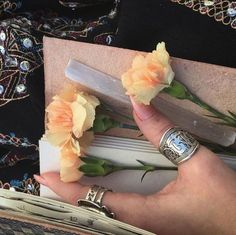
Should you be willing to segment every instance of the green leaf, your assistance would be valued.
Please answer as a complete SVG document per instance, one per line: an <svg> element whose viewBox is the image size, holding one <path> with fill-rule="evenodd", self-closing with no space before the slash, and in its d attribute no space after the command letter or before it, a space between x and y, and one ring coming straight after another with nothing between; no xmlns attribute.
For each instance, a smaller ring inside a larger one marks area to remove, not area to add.
<svg viewBox="0 0 236 235"><path fill-rule="evenodd" d="M204 115L204 116L212 118L221 119L223 118L217 116L211 115L206 115L208 114Z"/></svg>
<svg viewBox="0 0 236 235"><path fill-rule="evenodd" d="M187 99L189 95L189 93L186 87L181 83L175 80L173 80L170 86L164 89L163 91L168 94L172 96L173 97L180 99Z"/></svg>
<svg viewBox="0 0 236 235"><path fill-rule="evenodd" d="M141 165L146 166L145 162L144 162L140 160L136 160L138 159L135 160L141 164Z"/></svg>
<svg viewBox="0 0 236 235"><path fill-rule="evenodd" d="M113 119L109 116L108 115L98 114L95 119L93 127L94 132L104 132L112 128L118 127L120 124L119 122Z"/></svg>
<svg viewBox="0 0 236 235"><path fill-rule="evenodd" d="M223 121L225 122L215 123L218 124L227 125L232 127L236 127L236 118L235 120L229 116L226 116L226 115L222 117L222 116L207 115L203 115L205 116L213 118L222 120Z"/></svg>
<svg viewBox="0 0 236 235"><path fill-rule="evenodd" d="M227 112L236 120L236 114L230 111Z"/></svg>
<svg viewBox="0 0 236 235"><path fill-rule="evenodd" d="M112 163L111 161L97 158L95 157L88 156L86 157L82 157L81 160L86 164L84 164L81 166L80 166L79 170L88 176L104 176L116 171L122 169L122 167L117 166Z"/></svg>
<svg viewBox="0 0 236 235"><path fill-rule="evenodd" d="M142 175L141 179L141 181L142 183L144 178L148 172L151 172L151 170L149 170L145 171L146 172Z"/></svg>
<svg viewBox="0 0 236 235"><path fill-rule="evenodd" d="M236 127L236 124L228 123L221 122L217 122L216 124L221 125L232 127Z"/></svg>

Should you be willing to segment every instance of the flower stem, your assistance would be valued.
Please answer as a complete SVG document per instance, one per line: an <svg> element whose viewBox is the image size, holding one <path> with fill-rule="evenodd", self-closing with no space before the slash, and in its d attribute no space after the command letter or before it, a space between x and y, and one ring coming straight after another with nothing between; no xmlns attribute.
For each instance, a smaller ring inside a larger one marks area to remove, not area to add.
<svg viewBox="0 0 236 235"><path fill-rule="evenodd" d="M230 125L230 126L235 127L236 127L236 120L233 118L227 115L220 112L203 101L196 96L192 94L189 94L187 97L187 99L196 104L202 108L210 112L215 116L212 117L218 118L224 121Z"/></svg>
<svg viewBox="0 0 236 235"><path fill-rule="evenodd" d="M141 182L142 182L145 176L148 172L152 172L158 170L175 170L178 168L174 167L165 167L161 166L145 165L145 164L141 166L114 166L113 164L113 171L111 171L107 174L109 174L113 173L117 171L128 170L135 170L144 171L144 173L141 178Z"/></svg>
<svg viewBox="0 0 236 235"><path fill-rule="evenodd" d="M157 170L176 170L176 167L155 166L153 165L146 164L146 163L139 160L136 160L142 165L138 166L127 166L121 165L109 160L102 159L92 156L83 156L85 157L80 157L80 158L84 164L83 164L79 167L79 171L83 172L86 176L92 177L101 176L105 176L118 171L125 170L140 170L145 172L144 175L149 172ZM143 179L144 176L141 178Z"/></svg>
<svg viewBox="0 0 236 235"><path fill-rule="evenodd" d="M163 91L173 97L184 100L185 99L186 99L196 104L202 108L208 111L214 115L210 116L212 115L207 115L207 116L220 119L224 121L226 123L221 123L219 124L224 124L229 126L236 127L236 118L234 118L234 114L230 112L229 112L232 116L232 117L220 112L203 101L195 95L190 92L185 85L175 80L173 80L170 86L164 89Z"/></svg>
<svg viewBox="0 0 236 235"><path fill-rule="evenodd" d="M123 170L135 170L148 171L163 170L176 170L176 167L170 167L158 166L148 165L144 165L142 166L116 166L113 168L113 172Z"/></svg>

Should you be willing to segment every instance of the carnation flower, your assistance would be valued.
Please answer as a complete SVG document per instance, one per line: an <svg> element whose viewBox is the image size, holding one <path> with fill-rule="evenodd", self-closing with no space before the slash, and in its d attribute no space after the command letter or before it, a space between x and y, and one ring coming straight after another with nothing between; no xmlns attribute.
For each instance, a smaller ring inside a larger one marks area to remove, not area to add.
<svg viewBox="0 0 236 235"><path fill-rule="evenodd" d="M86 147L92 142L93 136L93 132L87 130L93 127L93 123L95 119L95 111L96 107L100 104L97 98L93 96L87 94L83 92L76 92L76 90L70 87L65 89L60 95L53 97L53 101L49 105L46 110L48 123L47 124L47 128L46 135L47 139L51 144L55 146L60 147L60 154L61 152L60 160L61 166L60 170L61 180L65 182L69 182L78 180L82 174L78 170L81 162L79 158L83 153Z"/></svg>
<svg viewBox="0 0 236 235"><path fill-rule="evenodd" d="M46 135L48 140L52 145L61 147L69 141L73 137L77 138L77 139L81 137L85 131L90 129L93 125L95 118L95 108L100 104L98 99L95 97L87 94L83 92L75 92L75 90L70 89L65 91L60 95L54 96L52 101L49 105L46 110L48 123L47 124L47 128Z"/></svg>
<svg viewBox="0 0 236 235"><path fill-rule="evenodd" d="M174 77L174 73L170 65L170 58L168 53L166 50L164 42L157 44L156 51L155 49L152 53L148 53L147 56L137 55L134 59L131 68L127 72L122 75L122 83L124 87L127 91L127 95L133 96L136 102L146 104L144 105L149 105L151 100L162 90L170 85Z"/></svg>

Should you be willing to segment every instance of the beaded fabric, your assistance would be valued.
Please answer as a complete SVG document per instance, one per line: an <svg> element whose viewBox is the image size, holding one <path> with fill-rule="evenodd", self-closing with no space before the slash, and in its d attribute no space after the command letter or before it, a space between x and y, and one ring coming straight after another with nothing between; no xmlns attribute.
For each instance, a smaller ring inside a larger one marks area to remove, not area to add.
<svg viewBox="0 0 236 235"><path fill-rule="evenodd" d="M21 17L17 17L9 20L2 21L0 25L0 55L1 53L0 62L1 67L0 90L0 106L6 105L8 103L19 99L23 99L29 96L26 83L28 75L34 71L38 68L43 64L42 43L40 38L35 37L32 31L32 23L27 18Z"/></svg>
<svg viewBox="0 0 236 235"><path fill-rule="evenodd" d="M232 67L236 66L236 57L235 53L230 53L236 51L235 37L236 31L231 27L218 22L211 18L194 11L184 5L174 3L170 0L138 0L130 0L128 1L122 1L119 17L118 31L115 40L114 45L124 48L145 51L152 51L155 47L157 42L164 41L166 44L168 52L174 57L179 57L185 59Z"/></svg>
<svg viewBox="0 0 236 235"><path fill-rule="evenodd" d="M38 182L31 178L29 178L27 174L25 174L22 180L11 180L11 181L6 183L2 183L2 181L0 181L0 189L4 189L8 190L21 192L34 195L39 196L39 190L40 186Z"/></svg>
<svg viewBox="0 0 236 235"><path fill-rule="evenodd" d="M220 0L171 0L172 2L180 4L192 9L193 10L202 14L213 18L217 21L230 26L234 29L236 29L236 1Z"/></svg>
<svg viewBox="0 0 236 235"><path fill-rule="evenodd" d="M43 62L43 36L47 36L100 44L110 45L114 39L117 28L116 18L117 16L118 1L106 0L107 4L94 7L82 8L75 11L64 7L56 0L45 0L32 2L27 0L2 0L0 3L0 188L3 188L32 194L39 195L39 185L33 178L33 174L39 174L39 156L38 141L44 132L44 85Z"/></svg>

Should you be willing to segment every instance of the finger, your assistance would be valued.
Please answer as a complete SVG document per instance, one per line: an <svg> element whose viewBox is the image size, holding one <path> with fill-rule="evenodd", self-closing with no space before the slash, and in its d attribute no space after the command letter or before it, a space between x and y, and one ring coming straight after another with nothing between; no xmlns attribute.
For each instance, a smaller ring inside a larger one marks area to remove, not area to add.
<svg viewBox="0 0 236 235"><path fill-rule="evenodd" d="M141 104L137 104L131 97L131 101L133 106L134 112L133 111L135 121L142 132L150 142L152 142L159 149L159 144L162 137L166 130L174 126L165 116L158 111L154 109L154 107L150 105L148 106ZM213 166L219 166L219 168L225 168L226 166L216 155L209 150L202 146L201 146L192 157L187 161L179 165L179 173L184 172L184 174L188 174L192 175L195 171L197 175L204 170L209 173Z"/></svg>
<svg viewBox="0 0 236 235"><path fill-rule="evenodd" d="M147 209L136 206L139 205L145 205L147 200L146 196L142 196L137 194L126 193L122 193L106 192L103 197L102 204L107 206L111 211L115 213L116 219L140 227L144 227L142 217L147 213ZM40 175L42 176L34 175L35 179L41 184L45 185L66 201L74 205L78 205L77 204L78 199L84 199L90 187L82 185L77 182L73 183L65 183L61 181L58 173L50 172Z"/></svg>
<svg viewBox="0 0 236 235"><path fill-rule="evenodd" d="M159 148L159 144L162 136L165 132L168 129L175 126L165 117L165 116L158 111L154 109L154 107L150 105L149 106L135 103L135 101L131 98L132 105L134 110L133 115L136 122L138 126L147 139L153 143L157 148Z"/></svg>
<svg viewBox="0 0 236 235"><path fill-rule="evenodd" d="M85 198L87 191L88 193L89 188L88 186L84 186L76 182L70 183L65 183L60 180L60 176L58 173L52 172L47 172L49 173L45 173L40 176L35 175L34 178L41 184L48 187L65 201L71 204L76 205L77 205L78 198L79 199Z"/></svg>

